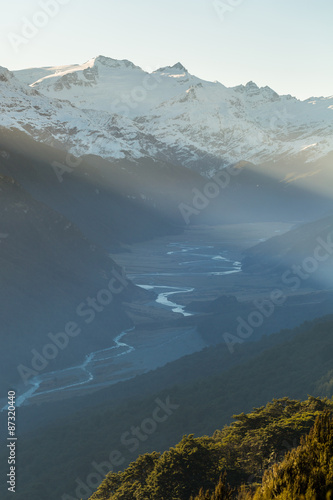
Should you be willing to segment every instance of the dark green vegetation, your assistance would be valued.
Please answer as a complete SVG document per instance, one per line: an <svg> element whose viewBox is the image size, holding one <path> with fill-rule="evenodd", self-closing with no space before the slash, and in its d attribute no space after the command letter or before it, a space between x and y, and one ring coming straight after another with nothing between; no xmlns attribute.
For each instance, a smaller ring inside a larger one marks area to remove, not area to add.
<svg viewBox="0 0 333 500"><path fill-rule="evenodd" d="M122 469L136 458L139 453L162 452L178 442L184 434L211 435L229 422L233 414L250 411L255 406L260 407L273 398L290 398L305 399L308 394L317 397L331 397L333 393L332 359L333 355L333 317L326 317L291 331L287 331L264 338L259 342L236 346L235 352L232 356L224 345L217 346L181 359L153 372L92 395L85 404L78 398L67 403L59 403L57 422L45 428L20 439L20 474L16 498L20 500L43 498L58 500L64 492L75 498L76 478L85 483L89 474L95 473L101 481L106 471L98 474L93 464L110 463L110 452L118 451L122 460L114 464L114 471ZM132 427L140 427L145 420L152 418L158 397L164 403L169 396L172 405L177 406L164 422L159 422L152 434L143 432L143 438L129 443L127 439L133 439ZM237 481L243 478L242 467L248 476L259 471L251 468L254 463L259 470L260 457L252 456L250 449L251 467L247 468L245 457L240 468L235 467L230 473L229 482L234 475ZM314 413L324 408L312 399L302 408ZM300 433L309 429L313 422L301 417ZM28 417L34 408L21 408L21 421ZM288 446L294 446L292 434L285 433L281 441L288 440ZM55 407L42 405L44 419ZM68 412L75 405L79 411L75 414ZM93 485L85 488L92 494L94 489ZM61 474L62 480L51 480ZM294 403L287 406L292 413ZM299 403L295 403L295 409L300 408ZM125 442L122 437L126 431ZM203 481L199 486L206 486Z"/></svg>
<svg viewBox="0 0 333 500"><path fill-rule="evenodd" d="M247 499L267 500L275 498L281 500L305 498L310 499L325 499L327 493L333 491L333 423L330 417L333 409L332 400L311 397L303 402L286 398L275 399L264 407L256 408L249 414L242 413L234 416L234 422L211 436L196 438L192 435L185 436L178 444L162 454L156 453L149 453L142 455L122 472L110 472L90 500L188 500L198 493L194 500L208 500ZM256 488L254 482L263 484Z"/></svg>
<svg viewBox="0 0 333 500"><path fill-rule="evenodd" d="M333 473L332 469L333 451L333 424L329 414L325 413L316 419L315 424L308 437L302 440L300 445L297 449L290 451L282 463L270 469L265 475L263 479L263 486L257 490L253 498L255 500L265 500L271 498L276 498L282 500L299 497L304 498L319 499L331 499L333 495Z"/></svg>

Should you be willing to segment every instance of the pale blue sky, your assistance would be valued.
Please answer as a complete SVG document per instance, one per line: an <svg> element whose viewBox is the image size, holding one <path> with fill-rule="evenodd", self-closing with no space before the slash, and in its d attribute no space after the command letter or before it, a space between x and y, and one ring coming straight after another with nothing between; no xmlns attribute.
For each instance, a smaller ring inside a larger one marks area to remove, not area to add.
<svg viewBox="0 0 333 500"><path fill-rule="evenodd" d="M0 26L0 64L13 70L30 67L82 63L99 54L119 59L128 59L147 70L182 62L192 74L208 80L218 80L228 87L252 80L261 86L268 85L279 93L289 93L303 99L312 96L333 95L332 49L333 45L333 0L218 0L220 16L214 7L214 0L61 0L14 0L3 5ZM59 11L54 17L39 17L41 24L46 20L46 25L37 29L35 35L26 43L19 43L15 51L8 38L10 32L21 36L24 16L30 20L40 12L42 1L58 2Z"/></svg>

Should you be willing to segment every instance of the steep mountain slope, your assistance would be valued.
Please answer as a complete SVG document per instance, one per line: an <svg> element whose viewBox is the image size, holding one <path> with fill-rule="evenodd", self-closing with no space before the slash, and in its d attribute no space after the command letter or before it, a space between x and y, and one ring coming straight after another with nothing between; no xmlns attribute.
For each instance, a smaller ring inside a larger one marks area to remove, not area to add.
<svg viewBox="0 0 333 500"><path fill-rule="evenodd" d="M62 367L81 362L90 351L111 345L113 336L132 324L120 305L122 301L144 296L144 291L133 286L123 275L122 271L107 253L87 239L68 219L41 203L36 201L11 178L0 176L0 209L1 213L0 264L1 285L0 297L2 308L1 316L2 324L0 339L1 349L5 354L0 367L2 383L12 386L31 379L33 369L36 375L36 364L44 370L51 371L53 366ZM78 312L78 306L104 289L108 289L110 281L119 284L118 291L113 293L107 307L98 308L100 313L90 317L87 323ZM51 336L60 333L63 345L56 347L57 341L50 342ZM42 352L46 353L46 363L42 362L40 356ZM21 364L29 370L19 369ZM64 334L68 329L67 342ZM38 359L34 365L33 358Z"/></svg>
<svg viewBox="0 0 333 500"><path fill-rule="evenodd" d="M178 208L179 203L192 198L192 186L202 186L204 182L200 176L183 167L178 167L148 159L143 159L136 163L126 160L111 163L99 157L91 156L75 158L58 149L36 142L23 133L1 129L0 134L0 173L14 177L26 190L39 200L63 214L76 224L91 239L103 245L106 249L128 243L161 235L178 233L182 228L174 226L185 224Z"/></svg>
<svg viewBox="0 0 333 500"><path fill-rule="evenodd" d="M212 200L206 179L188 168L149 158L142 158L135 161L128 159L109 161L93 154L77 158L56 147L37 142L24 132L0 128L0 173L13 177L33 196L70 219L91 239L109 249L113 246L165 234L175 234L188 224L213 224L277 220L309 220L320 217L332 207L331 196L332 186L327 178L318 179L319 185L326 185L326 197L322 191L310 193L306 186L298 186L294 183L284 182L285 170L281 167L278 179L269 175L270 169L257 168L252 164L241 163L233 169L234 175L221 173L214 181L216 195ZM312 176L311 185L315 182Z"/></svg>
<svg viewBox="0 0 333 500"><path fill-rule="evenodd" d="M89 108L101 111L106 111L112 114L124 114L133 117L139 114L143 114L159 105L164 101L175 97L191 86L203 81L198 78L189 74L185 68L179 63L171 67L162 68L150 74L127 60L116 60L102 56L98 56L81 65L75 65L71 67L57 68L55 72L37 80L33 78L36 70L24 70L15 72L16 77L20 79L22 75L26 82L29 72L31 71L30 85L48 96L68 100L80 108ZM123 98L127 94L129 99L127 104ZM129 109L125 113L125 103ZM41 72L48 69L41 68Z"/></svg>
<svg viewBox="0 0 333 500"><path fill-rule="evenodd" d="M179 443L162 454L154 453L142 455L126 469L122 472L108 474L90 500L118 500L122 499L135 500L139 497L151 500L230 500L255 499L268 500L277 499L281 500L307 498L314 500L322 500L330 498L333 488L333 477L330 465L332 458L333 425L332 416L332 401L313 398L303 401L292 400L282 398L268 403L266 407L256 408L250 413L235 415L233 423L213 435L194 438L192 434L184 437ZM251 483L254 478L261 482L262 471L266 469L266 473L261 486L253 497Z"/></svg>
<svg viewBox="0 0 333 500"><path fill-rule="evenodd" d="M111 115L103 111L86 111L78 109L68 101L61 101L57 99L51 99L17 80L13 74L4 68L0 67L0 109L1 113L0 126L9 129L17 129L25 132L38 141L54 145L78 155L87 154L99 154L105 157L114 159L127 157L132 158L140 158L144 156L154 156L158 147L158 142L142 134L131 120L117 115Z"/></svg>
<svg viewBox="0 0 333 500"><path fill-rule="evenodd" d="M276 236L245 251L242 265L243 271L252 273L262 272L281 275L286 283L295 289L299 288L301 282L317 286L321 288L332 288L333 282L333 268L332 264L333 248L333 215L324 218L298 227L280 236Z"/></svg>
<svg viewBox="0 0 333 500"><path fill-rule="evenodd" d="M153 110L145 117L136 118L144 130L154 133L158 140L167 144L181 144L193 151L186 160L185 153L182 161L190 165L195 161L195 150L199 150L198 157L204 152L214 162L209 171L207 165L204 173L211 174L222 165L244 160L259 164L266 162L272 159L279 160L289 157L299 156L305 160L314 160L325 155L332 150L332 109L312 107L290 96L278 96L271 88L259 88L251 81L245 86L228 89L217 83L204 82L192 86L180 96L165 102Z"/></svg>
<svg viewBox="0 0 333 500"><path fill-rule="evenodd" d="M108 123L107 116L116 114L118 118L113 118L122 130L122 138L135 135L135 146L139 143L145 153L196 168L207 175L228 164L244 160L256 163L263 163L274 159L299 158L303 161L314 161L328 154L333 149L332 98L312 98L302 102L289 95L281 96L268 87L259 88L254 82L228 89L219 82L208 82L191 75L180 63L148 73L128 61L119 61L99 55L81 65L55 68L41 68L39 73L48 72L47 76L34 80L38 69L18 71L14 74L25 82L29 81L32 88L52 98L68 100L78 108L99 111L100 126L104 130ZM92 151L105 157L119 157L120 153L101 143ZM125 146L124 151L127 156L135 153ZM140 155L140 148L136 147L136 155Z"/></svg>

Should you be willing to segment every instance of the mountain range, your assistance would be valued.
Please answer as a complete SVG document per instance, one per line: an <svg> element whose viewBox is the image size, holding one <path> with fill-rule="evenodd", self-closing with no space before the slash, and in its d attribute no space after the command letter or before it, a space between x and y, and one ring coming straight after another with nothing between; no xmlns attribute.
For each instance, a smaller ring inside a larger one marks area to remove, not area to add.
<svg viewBox="0 0 333 500"><path fill-rule="evenodd" d="M271 162L292 160L313 163L326 157L333 149L333 97L311 97L303 102L290 95L279 95L268 86L259 88L254 82L229 88L218 82L208 82L190 74L182 64L161 68L150 73L127 61L98 56L83 64L27 69L13 72L0 68L0 91L1 111L0 126L22 130L37 140L68 150L75 155L94 154L110 160L125 159L136 160L147 156L192 168L205 175L211 175L222 167L242 161L246 161L259 165Z"/></svg>

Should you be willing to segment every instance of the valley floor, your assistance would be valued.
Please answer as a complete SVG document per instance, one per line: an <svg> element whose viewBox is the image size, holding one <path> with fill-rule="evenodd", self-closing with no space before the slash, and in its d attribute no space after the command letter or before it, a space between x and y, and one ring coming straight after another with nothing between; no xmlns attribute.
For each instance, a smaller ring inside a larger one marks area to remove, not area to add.
<svg viewBox="0 0 333 500"><path fill-rule="evenodd" d="M240 262L243 250L276 234L281 234L290 228L292 224L280 223L262 223L229 226L209 227L204 226L192 227L179 236L163 237L125 247L122 252L112 253L112 258L124 268L128 276L135 284L153 292L150 300L125 304L127 312L133 323L133 327L119 334L115 339L110 339L110 347L87 355L80 365L46 374L35 380L35 387L25 390L21 402L25 404L46 401L64 399L77 395L86 394L164 365L183 356L200 350L208 344L196 329L202 313L188 311L185 307L193 301L205 302L213 300L222 294L232 294L243 300L259 293L264 293L272 287L270 281L262 279L255 281L241 272Z"/></svg>
<svg viewBox="0 0 333 500"><path fill-rule="evenodd" d="M37 381L34 393L26 398L25 404L70 398L74 395L87 394L107 386L162 366L183 356L200 350L210 343L202 337L197 327L205 316L200 310L200 304L207 303L222 295L234 295L240 303L247 303L259 297L268 297L273 290L281 285L277 276L274 283L270 276L258 275L254 276L242 272L240 262L244 250L275 235L288 231L294 225L285 223L258 223L228 226L208 227L192 227L180 235L160 238L126 247L120 252L111 254L115 261L125 268L126 274L135 284L153 292L150 299L125 304L128 315L131 319L133 326L110 341L110 347L87 355L81 365L45 375ZM320 299L309 290L301 289L291 300L292 305L303 305ZM299 324L296 316L293 323ZM191 304L196 310L191 312ZM284 315L288 317L288 308Z"/></svg>

